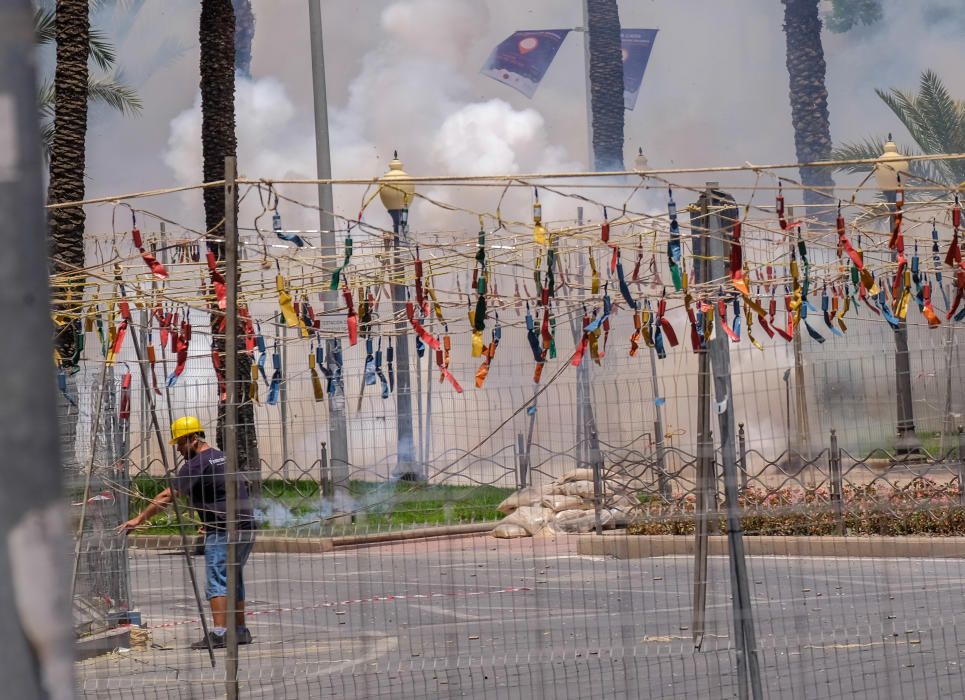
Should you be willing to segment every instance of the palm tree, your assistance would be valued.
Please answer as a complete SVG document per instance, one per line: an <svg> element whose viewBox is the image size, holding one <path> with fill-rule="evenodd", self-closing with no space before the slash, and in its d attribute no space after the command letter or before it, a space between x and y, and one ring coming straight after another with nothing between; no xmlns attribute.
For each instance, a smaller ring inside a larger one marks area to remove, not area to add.
<svg viewBox="0 0 965 700"><path fill-rule="evenodd" d="M235 91L235 17L231 0L202 0L199 27L202 122L203 176L205 182L223 180L224 174L225 157L236 155L234 95ZM259 482L260 471L253 405L243 388L243 382L239 381L238 386L230 388L238 399L238 447L239 469L250 475L254 484ZM223 266L224 242L225 197L223 188L205 188L203 197L209 249ZM214 349L223 359L227 343L221 326L223 316L212 302L211 325ZM250 376L251 359L244 351L237 351L239 338L231 340L236 349L238 376L242 378ZM219 400L217 427L217 440L219 447L224 448L225 401Z"/></svg>
<svg viewBox="0 0 965 700"><path fill-rule="evenodd" d="M623 67L619 12L617 0L585 0L586 4L589 39L589 73L591 97L593 154L595 170L623 170L624 126Z"/></svg>
<svg viewBox="0 0 965 700"><path fill-rule="evenodd" d="M899 150L906 155L957 153L965 152L965 101L953 99L937 74L929 69L921 74L918 93L914 94L893 88L888 91L877 89L876 93L905 127L919 148L900 146ZM950 161L910 162L910 173L944 185L953 185L965 181L965 160ZM870 137L860 142L841 144L832 151L833 158L839 160L874 159L884 151L884 138ZM865 164L842 166L838 169L849 172L869 172L873 166Z"/></svg>
<svg viewBox="0 0 965 700"><path fill-rule="evenodd" d="M87 75L87 92L89 101L102 103L126 116L140 112L143 106L137 92L119 80L112 70L115 66L116 58L115 50L104 34L88 25L89 58L105 75ZM39 103L41 122L41 141L45 157L49 160L54 137L55 85L50 79L43 79L39 91ZM41 46L56 42L57 10L53 7L41 7L36 10L34 18L34 28L36 43Z"/></svg>
<svg viewBox="0 0 965 700"><path fill-rule="evenodd" d="M821 38L822 23L819 14L819 0L781 0L784 5L784 31L786 35L786 63L789 79L789 93L797 159L800 163L829 159L832 147L827 99L828 94L825 82L826 66ZM809 188L832 188L834 184L829 170L816 168L801 168L799 172L802 184ZM821 192L804 189L804 205L827 204L832 193L828 189L825 196Z"/></svg>
<svg viewBox="0 0 965 700"><path fill-rule="evenodd" d="M827 89L825 84L826 66L821 35L822 23L819 11L820 0L780 0L784 6L784 31L786 35L786 63L789 79L789 94L795 140L796 155L799 162L806 162L829 159L832 149ZM828 30L838 33L847 32L859 25L871 25L883 18L880 0L831 0L831 9L826 18ZM802 184L808 187L828 188L825 192L804 190L805 205L827 204L833 201L833 181L829 170L818 168L803 168L799 171ZM830 223L831 211L829 207L814 213Z"/></svg>
<svg viewBox="0 0 965 700"><path fill-rule="evenodd" d="M85 191L84 176L88 103L89 13L87 0L57 0L55 21L56 63L54 82L54 107L55 122L49 166L48 204L83 200ZM77 206L50 210L48 218L48 243L51 261L50 272L59 281L53 292L57 310L66 313L74 312L82 303L82 293L77 285L83 281L80 271L84 264L84 237L85 215L83 207ZM70 374L76 367L76 323L70 322L58 328L55 344L63 369Z"/></svg>
<svg viewBox="0 0 965 700"><path fill-rule="evenodd" d="M900 151L909 155L928 154L959 153L965 150L965 102L953 99L936 73L928 69L921 74L918 94L913 94L894 88L888 91L877 89L876 93L901 122L921 150L901 146ZM907 376L907 326L904 320L895 331L896 347L896 362L901 359L905 362L899 378L899 402L898 415L899 433L907 425L907 432L913 436L914 424L910 382ZM965 164L961 161L932 161L924 163L912 161L909 168L912 175L946 186L965 181ZM879 137L873 137L857 143L846 143L835 148L832 155L839 160L876 159L884 150L884 141ZM945 450L944 438L952 432L950 394L946 394L946 416L942 432L943 437L942 450ZM873 169L873 164L843 165L837 169L849 172L867 172ZM946 324L946 351L951 353L953 325Z"/></svg>

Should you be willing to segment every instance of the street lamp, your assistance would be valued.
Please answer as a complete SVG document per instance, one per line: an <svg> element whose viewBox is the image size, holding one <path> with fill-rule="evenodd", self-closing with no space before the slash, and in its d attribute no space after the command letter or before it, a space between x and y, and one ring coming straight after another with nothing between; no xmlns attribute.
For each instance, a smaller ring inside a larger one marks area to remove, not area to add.
<svg viewBox="0 0 965 700"><path fill-rule="evenodd" d="M415 193L415 187L409 176L402 168L402 164L396 151L387 171L380 179L379 197L391 216L393 226L392 249L392 284L393 313L395 318L397 377L396 387L397 419L397 462L392 478L412 481L425 479L421 469L417 469L415 465L410 380L410 370L405 317L406 291L400 252L400 239L407 237L408 225L408 207Z"/></svg>
<svg viewBox="0 0 965 700"><path fill-rule="evenodd" d="M647 157L643 154L642 147L638 147L638 152L634 160L634 169L639 172L647 170L648 166L648 161Z"/></svg>
<svg viewBox="0 0 965 700"><path fill-rule="evenodd" d="M898 318L898 326L894 331L896 349L895 358L897 413L897 437L895 445L896 455L919 455L922 447L915 430L907 329L906 320ZM874 168L875 179L879 189L883 192L889 204L889 230L893 231L895 223L895 206L901 175L907 176L909 164L906 158L900 154L890 135L883 151Z"/></svg>

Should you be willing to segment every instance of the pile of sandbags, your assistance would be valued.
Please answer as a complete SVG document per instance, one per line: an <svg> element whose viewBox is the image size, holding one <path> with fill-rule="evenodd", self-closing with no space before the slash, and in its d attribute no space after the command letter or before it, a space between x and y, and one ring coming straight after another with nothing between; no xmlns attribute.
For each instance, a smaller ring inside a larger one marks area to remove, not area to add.
<svg viewBox="0 0 965 700"><path fill-rule="evenodd" d="M496 538L510 538L567 533L587 533L596 527L596 516L594 504L593 474L591 469L575 469L542 487L526 487L509 496L498 506L498 510L506 516L491 533ZM633 495L612 492L604 488L600 511L600 521L603 528L610 529L625 525L632 509L640 503Z"/></svg>

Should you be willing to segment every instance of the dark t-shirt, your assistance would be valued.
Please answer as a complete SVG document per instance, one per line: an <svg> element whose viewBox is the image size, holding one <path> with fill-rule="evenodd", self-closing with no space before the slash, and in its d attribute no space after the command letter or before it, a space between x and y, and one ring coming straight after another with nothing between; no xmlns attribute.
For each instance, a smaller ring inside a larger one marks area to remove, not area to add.
<svg viewBox="0 0 965 700"><path fill-rule="evenodd" d="M177 494L187 496L190 504L198 513L206 528L226 530L225 454L213 447L199 453L186 462L178 472L173 482L173 489ZM238 524L239 529L255 529L254 521L247 483L241 474L236 474L231 477L236 479L238 492L237 504Z"/></svg>

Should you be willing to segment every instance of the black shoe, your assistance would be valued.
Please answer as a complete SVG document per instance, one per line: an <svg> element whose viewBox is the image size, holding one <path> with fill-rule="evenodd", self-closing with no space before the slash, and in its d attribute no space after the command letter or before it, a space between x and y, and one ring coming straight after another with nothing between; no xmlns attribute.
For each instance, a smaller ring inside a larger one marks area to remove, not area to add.
<svg viewBox="0 0 965 700"><path fill-rule="evenodd" d="M249 629L246 627L241 629L238 633L238 645L248 645L252 643L253 638L251 633Z"/></svg>
<svg viewBox="0 0 965 700"><path fill-rule="evenodd" d="M207 638L204 638L192 644L190 648L196 650L207 650L209 647L209 639L211 648L216 649L225 648L226 644L225 636L209 630Z"/></svg>

